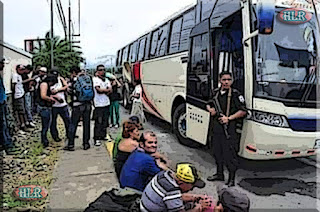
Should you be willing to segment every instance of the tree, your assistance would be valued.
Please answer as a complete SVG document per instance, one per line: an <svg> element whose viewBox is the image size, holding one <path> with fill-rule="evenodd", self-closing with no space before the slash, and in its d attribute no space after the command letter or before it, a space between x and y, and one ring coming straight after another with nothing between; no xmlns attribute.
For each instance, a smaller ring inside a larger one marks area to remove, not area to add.
<svg viewBox="0 0 320 212"><path fill-rule="evenodd" d="M84 58L82 56L81 47L73 45L70 41L62 39L58 36L53 37L53 48L54 62L54 66L58 67L60 71L61 75L65 77L69 75L70 69L73 66L79 66L81 62L84 62ZM34 66L40 66L51 67L51 48L50 33L48 32L45 37L45 41L43 46L39 41L39 49L36 50L33 56L33 62Z"/></svg>

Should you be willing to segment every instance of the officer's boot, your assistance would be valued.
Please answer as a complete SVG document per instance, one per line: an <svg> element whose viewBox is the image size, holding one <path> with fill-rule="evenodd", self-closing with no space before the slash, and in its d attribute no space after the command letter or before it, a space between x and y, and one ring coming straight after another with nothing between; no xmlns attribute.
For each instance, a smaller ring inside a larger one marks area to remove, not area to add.
<svg viewBox="0 0 320 212"><path fill-rule="evenodd" d="M207 180L210 181L224 181L223 167L222 163L221 165L217 165L217 173L213 175L208 177Z"/></svg>
<svg viewBox="0 0 320 212"><path fill-rule="evenodd" d="M229 174L229 178L227 183L225 184L230 187L236 186L235 185L235 171L230 171Z"/></svg>

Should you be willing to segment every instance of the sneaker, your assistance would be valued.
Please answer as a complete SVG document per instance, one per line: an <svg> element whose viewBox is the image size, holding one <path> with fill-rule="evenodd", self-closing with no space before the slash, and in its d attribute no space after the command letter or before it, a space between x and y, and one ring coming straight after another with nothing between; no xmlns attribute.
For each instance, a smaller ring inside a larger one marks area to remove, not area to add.
<svg viewBox="0 0 320 212"><path fill-rule="evenodd" d="M17 133L21 135L25 135L26 133L24 130L20 129Z"/></svg>
<svg viewBox="0 0 320 212"><path fill-rule="evenodd" d="M37 126L32 122L31 122L26 126L29 128L35 128Z"/></svg>
<svg viewBox="0 0 320 212"><path fill-rule="evenodd" d="M94 145L97 146L101 146L101 141L100 140L96 140Z"/></svg>
<svg viewBox="0 0 320 212"><path fill-rule="evenodd" d="M90 144L84 144L83 149L86 150L90 149Z"/></svg>
<svg viewBox="0 0 320 212"><path fill-rule="evenodd" d="M210 181L224 181L224 175L222 174L215 174L213 175L208 177L207 180Z"/></svg>
<svg viewBox="0 0 320 212"><path fill-rule="evenodd" d="M16 148L12 147L11 148L5 149L6 154L9 155L14 155L18 153L18 150Z"/></svg>
<svg viewBox="0 0 320 212"><path fill-rule="evenodd" d="M230 180L225 184L229 187L234 187L235 185L235 181L234 180Z"/></svg>
<svg viewBox="0 0 320 212"><path fill-rule="evenodd" d="M63 150L70 151L75 151L74 146L68 146L68 145L64 147Z"/></svg>
<svg viewBox="0 0 320 212"><path fill-rule="evenodd" d="M61 142L62 140L62 139L58 137L59 138L54 138L54 141L57 142Z"/></svg>
<svg viewBox="0 0 320 212"><path fill-rule="evenodd" d="M114 126L111 124L110 123L109 128L112 128Z"/></svg>
<svg viewBox="0 0 320 212"><path fill-rule="evenodd" d="M116 129L120 127L119 126L117 123L114 127L115 127Z"/></svg>

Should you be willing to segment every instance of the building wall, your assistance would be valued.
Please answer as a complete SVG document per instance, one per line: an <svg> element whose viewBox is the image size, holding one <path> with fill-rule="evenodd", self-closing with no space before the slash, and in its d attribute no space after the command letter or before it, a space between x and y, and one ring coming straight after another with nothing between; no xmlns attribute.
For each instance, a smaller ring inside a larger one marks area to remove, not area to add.
<svg viewBox="0 0 320 212"><path fill-rule="evenodd" d="M12 103L11 86L11 82L12 74L16 72L15 69L16 65L21 64L25 65L32 64L32 55L7 43L0 43L0 48L3 48L3 54L6 59L4 70L2 75L7 96L7 101L8 111L6 115L7 115L8 127L11 135L16 131L18 130L17 126L18 126L17 120L15 115L13 111Z"/></svg>
<svg viewBox="0 0 320 212"><path fill-rule="evenodd" d="M3 73L4 84L6 89L6 93L9 94L12 92L11 89L11 82L12 74L15 73L15 69L16 65L20 64L27 65L32 63L32 55L22 50L10 45L5 43L4 45L3 43L3 53L6 59L6 62Z"/></svg>

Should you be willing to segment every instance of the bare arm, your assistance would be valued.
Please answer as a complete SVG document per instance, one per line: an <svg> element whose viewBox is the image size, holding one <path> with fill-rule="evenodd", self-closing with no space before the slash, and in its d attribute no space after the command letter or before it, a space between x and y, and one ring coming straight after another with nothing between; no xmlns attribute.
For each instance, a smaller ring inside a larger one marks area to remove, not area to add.
<svg viewBox="0 0 320 212"><path fill-rule="evenodd" d="M220 119L219 117L220 124L221 123L225 124L230 122L228 121L230 121L240 118L244 117L246 115L246 111L240 110L238 111L234 114L229 116L229 117L223 115Z"/></svg>
<svg viewBox="0 0 320 212"><path fill-rule="evenodd" d="M22 81L23 84L27 83L31 81L33 81L38 77L36 76L33 77Z"/></svg>
<svg viewBox="0 0 320 212"><path fill-rule="evenodd" d="M240 110L238 111L234 114L229 116L229 120L233 120L245 117L247 113L245 112L247 111Z"/></svg>
<svg viewBox="0 0 320 212"><path fill-rule="evenodd" d="M160 168L165 171L171 169L164 163L160 161L162 160L159 159L155 159L158 166Z"/></svg>
<svg viewBox="0 0 320 212"><path fill-rule="evenodd" d="M122 84L116 79L118 78L115 78L115 82L116 82L118 88L122 86Z"/></svg>
<svg viewBox="0 0 320 212"><path fill-rule="evenodd" d="M105 94L103 93L107 94L109 92L109 88L105 89L100 88L100 86L96 86L95 88L99 94Z"/></svg>
<svg viewBox="0 0 320 212"><path fill-rule="evenodd" d="M63 92L67 90L69 86L68 87L67 81L63 78L61 76L60 80L61 79L63 86L62 88L58 89L58 92Z"/></svg>
<svg viewBox="0 0 320 212"><path fill-rule="evenodd" d="M209 112L210 112L211 116L215 116L216 114L216 112L214 108L209 105L206 106L206 107Z"/></svg>
<svg viewBox="0 0 320 212"><path fill-rule="evenodd" d="M163 163L168 165L170 161L169 160L167 157L159 152L157 152L151 155L152 156L157 159L160 159Z"/></svg>
<svg viewBox="0 0 320 212"><path fill-rule="evenodd" d="M42 83L40 86L40 94L42 99L49 102L53 102L55 101L52 97L48 96L47 97L48 85L46 83Z"/></svg>

